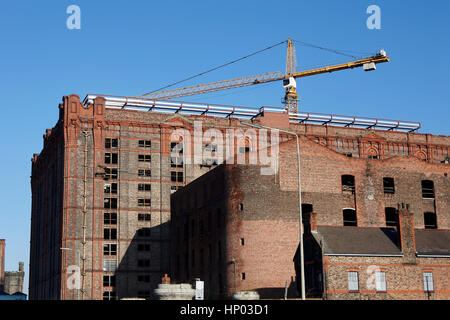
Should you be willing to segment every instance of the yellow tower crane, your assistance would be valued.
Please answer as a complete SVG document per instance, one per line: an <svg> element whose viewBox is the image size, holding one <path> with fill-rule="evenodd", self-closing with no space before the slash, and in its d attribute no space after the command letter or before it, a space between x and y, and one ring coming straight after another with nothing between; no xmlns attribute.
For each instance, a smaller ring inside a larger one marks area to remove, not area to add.
<svg viewBox="0 0 450 320"><path fill-rule="evenodd" d="M315 75L360 67L363 67L364 71L369 71L376 70L376 64L390 61L384 50L379 51L376 55L337 65L329 66L298 72L295 71L296 61L295 48L291 39L287 39L287 46L286 70L284 75L278 71L264 74L249 76L192 86L176 89L147 93L133 98L140 98L162 100L172 99L182 97L218 91L277 81L283 81L283 86L285 90L285 96L283 102L287 111L295 113L298 112L298 96L296 84L296 79Z"/></svg>

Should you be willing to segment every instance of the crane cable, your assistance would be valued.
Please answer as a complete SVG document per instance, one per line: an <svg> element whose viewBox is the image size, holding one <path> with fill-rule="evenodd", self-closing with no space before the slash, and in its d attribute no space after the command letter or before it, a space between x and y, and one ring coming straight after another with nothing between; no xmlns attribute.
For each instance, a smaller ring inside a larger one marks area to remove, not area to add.
<svg viewBox="0 0 450 320"><path fill-rule="evenodd" d="M143 95L144 96L148 94L154 93L173 86L183 82L187 81L205 74L216 70L240 61L255 55L263 52L287 42L287 40L286 40L270 46L258 51L252 53L238 59L229 62L219 66L200 73L187 78L165 86L161 88L152 91Z"/></svg>
<svg viewBox="0 0 450 320"><path fill-rule="evenodd" d="M353 58L356 60L360 58L359 57L349 54L342 52L343 50L338 50L324 47L316 45L301 41L293 39L291 40L302 45L311 47L319 49L326 51L332 52L339 55L342 55ZM344 51L351 52L346 50Z"/></svg>
<svg viewBox="0 0 450 320"><path fill-rule="evenodd" d="M250 57L268 50L278 46L282 44L287 43L287 39L283 41L257 51L240 58L221 65L205 71L189 77L187 78L173 83L139 96L140 97L153 93L158 92L164 89L174 86L178 84L195 78L211 72L232 64L236 63ZM302 41L291 39L294 42L302 45L307 46L334 53L339 55L343 55L358 60L359 57L349 54L343 52L335 49L332 49L312 44ZM344 50L350 52L352 51ZM357 52L360 53L362 52Z"/></svg>

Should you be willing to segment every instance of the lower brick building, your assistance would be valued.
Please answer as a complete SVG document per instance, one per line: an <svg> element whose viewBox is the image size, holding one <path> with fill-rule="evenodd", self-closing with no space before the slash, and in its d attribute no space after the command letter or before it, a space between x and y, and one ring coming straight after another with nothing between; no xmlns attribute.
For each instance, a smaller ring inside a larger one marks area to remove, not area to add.
<svg viewBox="0 0 450 320"><path fill-rule="evenodd" d="M304 227L305 281L307 296L329 299L450 299L450 183L448 179L449 164L445 163L430 163L411 156L396 156L382 159L370 156L355 158L336 152L306 136L300 136L302 214ZM212 299L229 297L237 290L256 290L262 298L299 297L299 218L296 140L280 144L280 164L278 173L270 176L261 175L261 165L222 165L200 177L171 196L171 227L172 233L171 258L171 278L178 282L189 282L197 278L205 280L206 297ZM368 133L373 140L378 138L372 133Z"/></svg>

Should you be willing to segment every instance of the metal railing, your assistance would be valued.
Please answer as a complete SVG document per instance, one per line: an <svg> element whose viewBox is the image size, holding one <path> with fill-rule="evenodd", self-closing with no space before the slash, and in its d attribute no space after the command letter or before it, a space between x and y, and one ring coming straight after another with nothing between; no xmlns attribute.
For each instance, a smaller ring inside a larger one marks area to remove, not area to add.
<svg viewBox="0 0 450 320"><path fill-rule="evenodd" d="M255 108L248 107L201 103L139 98L133 98L120 96L93 94L88 94L83 101L84 106L90 103L93 103L95 98L102 97L105 99L105 106L109 109L147 111L153 111L163 113L177 113L191 115L205 115L232 118L238 118L253 119L261 115L265 112L286 113L284 108L267 107ZM304 123L362 128L366 129L393 130L412 132L418 131L421 127L421 122L382 119L317 113L305 112L290 113L289 118L290 123Z"/></svg>

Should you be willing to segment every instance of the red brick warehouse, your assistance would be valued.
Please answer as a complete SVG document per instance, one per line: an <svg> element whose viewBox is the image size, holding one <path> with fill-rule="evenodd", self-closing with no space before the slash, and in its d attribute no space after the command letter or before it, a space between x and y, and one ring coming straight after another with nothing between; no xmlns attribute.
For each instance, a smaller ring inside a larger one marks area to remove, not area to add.
<svg viewBox="0 0 450 320"><path fill-rule="evenodd" d="M176 279L174 264L177 255L171 254L170 245L181 234L170 234L170 195L217 166L214 161L195 164L172 161L170 153L172 147L171 134L181 128L192 130L194 121L201 121L204 131L214 128L226 133L226 129L247 128L240 123L239 117L250 113L255 123L288 129L302 135L302 153L302 164L317 170L308 176L302 169L302 184L305 205L310 203L317 214L317 225L342 226L342 208L355 209L358 226L381 227L384 223L385 208L396 208L398 202L409 203L416 228L424 228L423 215L426 211L431 226L435 218L439 231L448 229L448 181L444 174L448 169L449 137L383 130L378 125L370 129L339 127L331 122L323 126L300 121L298 115L264 110L258 111L223 106L228 116L210 116L207 111L185 113L181 104L173 108L146 101L134 104L116 97L87 97L82 103L77 95L64 97L59 107L59 119L54 128L46 130L43 151L33 156L32 179L32 215L30 265L30 299L111 299L131 297L149 298L165 273ZM298 241L298 224L293 215L298 210L288 204L295 201L296 177L292 145L284 144L288 150L280 149L280 171L276 177L269 178L271 189L279 190L273 212L264 212L268 236L272 231L271 224L281 224L285 229L292 225L292 238L286 229L283 247L289 243L291 250L278 250L268 247L271 256L280 251L284 260L290 259L290 263L273 282L253 283L250 287L275 288L276 295L288 280L291 294L295 295L295 268L293 260ZM212 271L211 296L224 296L239 288L238 278L224 272L219 282L218 267ZM257 202L256 193L250 200L247 189L242 195L244 217L257 227L262 211L250 205ZM227 228L218 233L224 236L217 254L224 260L234 258L237 275L243 262L228 254L236 242L228 243ZM67 287L70 266L77 266L82 270L81 289L74 290ZM224 228L238 227L225 224L239 206L230 198L223 208ZM395 195L386 195L379 189L384 177L394 179ZM193 250L189 249L188 262L183 262L190 279L197 273L197 264L190 261ZM424 188L435 192L435 200L420 200L421 180L426 181ZM347 194L352 187L349 179L342 190L342 175L354 177L355 194ZM238 238L238 245L243 237L245 249L255 244L249 233ZM250 270L240 272L244 283L255 281ZM208 255L208 247L194 249L196 257ZM244 168L228 169L216 168L245 176ZM234 153L245 152L250 146L241 147L236 140ZM246 183L253 188L263 188L255 180L249 179ZM252 251L253 259L246 262L249 269L257 259L257 251ZM280 142L291 141L292 136L281 133ZM260 265L268 272L270 265ZM365 199L371 193L375 200ZM273 219L275 213L284 219ZM204 263L204 272L211 268Z"/></svg>

